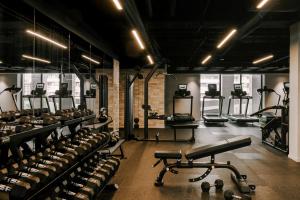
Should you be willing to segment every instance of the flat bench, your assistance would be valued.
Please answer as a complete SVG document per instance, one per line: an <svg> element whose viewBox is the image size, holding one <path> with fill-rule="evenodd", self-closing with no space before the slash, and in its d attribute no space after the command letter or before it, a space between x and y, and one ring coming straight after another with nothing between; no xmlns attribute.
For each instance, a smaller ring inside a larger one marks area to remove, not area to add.
<svg viewBox="0 0 300 200"><path fill-rule="evenodd" d="M231 177L238 187L241 193L250 193L250 191L255 190L255 185L248 185L246 180L246 176L241 174L234 166L230 164L230 160L226 163L215 163L215 155L218 154L237 149L251 145L251 138L244 136L240 136L220 141L214 144L203 145L199 147L187 151L184 155L188 162L181 162L183 155L180 151L157 151L153 154L155 158L160 159L152 166L154 167L158 165L162 160L164 165L164 166L156 180L155 185L158 186L163 186L163 178L167 171L172 173L177 174L176 168L207 168L206 172L200 176L195 178L189 179L190 182L194 182L202 180L209 175L212 169L219 168L223 168L228 169L232 171ZM194 162L194 160L200 159L207 157L211 157L210 162L206 163ZM175 158L176 162L169 163L168 160L174 160Z"/></svg>
<svg viewBox="0 0 300 200"><path fill-rule="evenodd" d="M191 129L192 131L192 137L187 141L191 142L195 142L195 129L197 129L199 125L200 124L194 123L179 123L177 124L171 124L170 126L173 128L174 132L174 141L180 141L178 140L177 139L177 131L175 130L180 129Z"/></svg>

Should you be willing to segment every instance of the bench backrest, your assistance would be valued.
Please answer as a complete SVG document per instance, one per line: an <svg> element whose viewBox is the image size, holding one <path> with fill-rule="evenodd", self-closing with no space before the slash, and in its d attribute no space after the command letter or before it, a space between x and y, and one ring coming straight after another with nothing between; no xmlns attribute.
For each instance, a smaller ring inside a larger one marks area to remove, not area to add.
<svg viewBox="0 0 300 200"><path fill-rule="evenodd" d="M214 144L205 145L195 148L191 150L187 151L185 155L187 159L191 159L193 160L202 158L218 154L232 150L233 150L251 145L251 138L247 136L240 136L218 142Z"/></svg>

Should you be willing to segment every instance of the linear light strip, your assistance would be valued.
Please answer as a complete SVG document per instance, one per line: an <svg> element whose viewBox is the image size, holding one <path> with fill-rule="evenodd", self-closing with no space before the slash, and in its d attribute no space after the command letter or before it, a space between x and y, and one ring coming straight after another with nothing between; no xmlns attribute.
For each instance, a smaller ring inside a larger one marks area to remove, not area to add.
<svg viewBox="0 0 300 200"><path fill-rule="evenodd" d="M64 49L67 49L67 46L64 45L49 38L39 33L35 32L31 30L26 30L26 32L32 35L44 40L57 46Z"/></svg>
<svg viewBox="0 0 300 200"><path fill-rule="evenodd" d="M269 0L262 0L257 6L257 7L255 8L260 9L267 3L268 3Z"/></svg>
<svg viewBox="0 0 300 200"><path fill-rule="evenodd" d="M258 64L265 61L266 61L271 59L275 56L271 54L272 55L269 55L259 59L253 61L253 64Z"/></svg>
<svg viewBox="0 0 300 200"><path fill-rule="evenodd" d="M205 58L201 63L203 65L207 63L212 57L212 55L209 55L206 57Z"/></svg>
<svg viewBox="0 0 300 200"><path fill-rule="evenodd" d="M223 47L224 44L232 37L233 37L233 36L237 31L238 30L234 29L231 31L230 32L218 45L217 47L219 50L222 46Z"/></svg>
<svg viewBox="0 0 300 200"><path fill-rule="evenodd" d="M120 0L112 0L115 5L115 7L119 10L123 10L123 8L120 2L118 1Z"/></svg>
<svg viewBox="0 0 300 200"><path fill-rule="evenodd" d="M47 60L40 58L27 55L23 54L22 57L28 59L37 61L50 64L51 62Z"/></svg>
<svg viewBox="0 0 300 200"><path fill-rule="evenodd" d="M82 55L82 57L98 65L100 64L100 62L85 55Z"/></svg>
<svg viewBox="0 0 300 200"><path fill-rule="evenodd" d="M153 65L154 63L153 59L152 59L151 55L147 55L147 58L150 64Z"/></svg>
<svg viewBox="0 0 300 200"><path fill-rule="evenodd" d="M145 48L143 43L138 34L136 30L132 30L132 33L136 40L142 50L146 49Z"/></svg>

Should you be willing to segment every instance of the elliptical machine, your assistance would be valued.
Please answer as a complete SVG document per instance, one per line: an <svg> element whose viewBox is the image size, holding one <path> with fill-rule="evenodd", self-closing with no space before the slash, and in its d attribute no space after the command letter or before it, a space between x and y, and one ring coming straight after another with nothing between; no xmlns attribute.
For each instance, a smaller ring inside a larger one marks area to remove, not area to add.
<svg viewBox="0 0 300 200"><path fill-rule="evenodd" d="M265 124L261 124L262 138L262 142L272 147L285 153L288 153L288 149L289 137L288 133L289 131L289 82L284 82L283 85L284 86L283 90L284 94L283 105L278 105L267 107L256 112L250 115L253 116L257 116L262 114L263 112L271 110L280 110L281 112L281 116L276 116Z"/></svg>

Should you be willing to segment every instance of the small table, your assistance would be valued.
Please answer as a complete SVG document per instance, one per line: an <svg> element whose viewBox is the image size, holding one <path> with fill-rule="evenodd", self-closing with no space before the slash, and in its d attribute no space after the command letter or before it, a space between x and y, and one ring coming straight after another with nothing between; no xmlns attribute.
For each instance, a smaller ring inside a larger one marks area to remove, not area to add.
<svg viewBox="0 0 300 200"><path fill-rule="evenodd" d="M200 124L194 123L181 123L177 124L171 124L170 126L173 128L174 132L174 141L180 141L178 140L177 139L177 131L175 130L180 129L192 129L192 137L187 141L191 142L195 142L195 129L197 129L199 125Z"/></svg>

